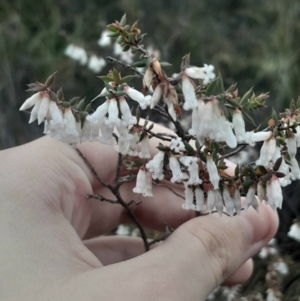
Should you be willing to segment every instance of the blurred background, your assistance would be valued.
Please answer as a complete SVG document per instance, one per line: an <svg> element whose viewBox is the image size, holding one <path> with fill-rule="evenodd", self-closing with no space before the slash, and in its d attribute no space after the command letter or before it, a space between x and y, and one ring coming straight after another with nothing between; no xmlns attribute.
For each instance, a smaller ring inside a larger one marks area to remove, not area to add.
<svg viewBox="0 0 300 301"><path fill-rule="evenodd" d="M49 75L57 70L56 89L63 87L66 99L70 99L75 96L86 96L89 101L101 92L104 84L95 76L104 74L114 66L103 59L108 55L120 58L119 50L112 44L108 45L102 34L107 24L120 19L125 11L130 25L138 19L141 30L148 33L144 40L144 44L160 54L160 59L174 64L166 70L169 76L179 70L182 56L190 51L192 65L201 66L205 63L212 64L223 76L225 88L237 81L240 93L244 94L253 85L257 94L269 91L271 95L267 103L268 107L255 117L258 124L266 122L266 114L270 115L271 107L281 110L288 105L292 98L297 99L300 93L300 1L294 0L204 0L200 1L192 0L85 0L0 0L0 149L12 147L32 140L42 135L43 128L35 123L28 125L29 114L19 111L19 107L30 94L25 91L28 83L39 81L44 82ZM298 262L300 257L299 243L285 236L294 218L299 216L299 186L297 182L284 190L286 201L281 213L281 228L277 235L280 254L287 257L290 267L294 267L295 272L289 274L290 280L282 289L287 300L295 300L300 287ZM244 292L266 291L265 276L269 264L263 263L259 268L254 280L244 288ZM84 49L85 54L81 54L81 58L70 58L70 45ZM138 58L128 56L122 58L129 62ZM93 65L88 62L93 57L98 59ZM134 86L139 89L141 82L135 81ZM128 71L116 66L125 75ZM296 287L289 295L289 287Z"/></svg>

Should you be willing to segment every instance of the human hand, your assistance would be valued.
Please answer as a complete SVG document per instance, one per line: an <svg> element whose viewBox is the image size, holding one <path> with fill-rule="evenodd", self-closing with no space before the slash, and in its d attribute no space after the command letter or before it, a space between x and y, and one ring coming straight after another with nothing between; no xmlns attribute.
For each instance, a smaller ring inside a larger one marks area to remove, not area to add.
<svg viewBox="0 0 300 301"><path fill-rule="evenodd" d="M122 206L86 199L86 195L94 193L112 197L98 182L75 150L66 145L46 137L22 146L0 152L1 179L0 183L1 199L0 237L1 241L0 264L1 268L0 279L1 287L0 300L70 300L74 301L109 300L204 300L211 290L224 281L231 284L246 280L251 273L252 263L248 259L270 240L277 228L277 217L268 206L261 204L259 215L252 208L233 218L225 216L221 218L214 214L193 219L194 212L181 209L182 200L163 187L154 186L154 197L145 199L141 205L135 207L135 213L143 226L162 231L165 222L177 229L168 239L145 254L141 239L128 237L103 237L93 238L129 221ZM113 181L117 158L117 153L111 147L95 143L81 145L81 150L88 158L104 181L109 183ZM122 186L122 193L126 201L134 198L132 190L134 182Z"/></svg>

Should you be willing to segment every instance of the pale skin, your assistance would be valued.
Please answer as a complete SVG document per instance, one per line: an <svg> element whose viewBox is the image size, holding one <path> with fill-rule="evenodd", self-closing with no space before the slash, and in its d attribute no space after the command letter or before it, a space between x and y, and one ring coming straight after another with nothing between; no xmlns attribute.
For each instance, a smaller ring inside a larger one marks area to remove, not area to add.
<svg viewBox="0 0 300 301"><path fill-rule="evenodd" d="M233 284L245 281L250 276L252 269L252 260L247 260L269 241L275 233L278 223L277 217L267 205L260 204L259 215L251 207L248 212L232 218L225 216L221 218L216 214L195 218L194 211L186 211L181 208L182 200L165 188L154 186L154 197L145 199L139 206L133 207L138 218L145 227L164 231L165 222L177 230L166 240L145 254L141 239L128 237L96 237L130 221L121 206L87 199L86 194L98 193L113 198L97 181L78 153L69 146L46 137L28 144L0 152L0 189L1 193L0 212L0 236L1 240L0 255L0 300L10 301L15 300L35 301L54 300L59 301L128 300L170 300L175 301L188 300L195 301L204 300L211 290L221 283ZM95 143L80 145L81 151L86 155L104 181L109 183L113 181L117 155L110 147ZM132 191L134 183L123 185L122 192L125 200L140 199ZM166 132L161 127L157 126L155 130Z"/></svg>

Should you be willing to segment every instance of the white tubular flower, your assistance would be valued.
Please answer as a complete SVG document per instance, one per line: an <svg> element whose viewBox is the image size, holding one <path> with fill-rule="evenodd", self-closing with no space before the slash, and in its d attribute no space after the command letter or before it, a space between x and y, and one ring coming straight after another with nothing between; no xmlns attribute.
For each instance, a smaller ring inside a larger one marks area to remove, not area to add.
<svg viewBox="0 0 300 301"><path fill-rule="evenodd" d="M169 159L169 165L172 172L172 177L170 181L173 183L177 182L181 182L183 180L187 178L182 172L180 166L179 162L178 162L176 157L172 156L170 156Z"/></svg>
<svg viewBox="0 0 300 301"><path fill-rule="evenodd" d="M173 103L169 101L166 102L167 104L169 116L170 115L175 122L177 119L177 115L175 111Z"/></svg>
<svg viewBox="0 0 300 301"><path fill-rule="evenodd" d="M147 103L145 99L145 96L140 92L132 88L127 85L125 85L123 91L133 100L139 103L140 106L143 110L147 108Z"/></svg>
<svg viewBox="0 0 300 301"><path fill-rule="evenodd" d="M132 156L138 156L138 146L140 137L140 133L136 131L135 130L132 134L132 138L129 142L129 147L128 154Z"/></svg>
<svg viewBox="0 0 300 301"><path fill-rule="evenodd" d="M150 101L151 103L150 108L153 109L158 103L162 96L162 89L161 85L158 84L155 89Z"/></svg>
<svg viewBox="0 0 300 301"><path fill-rule="evenodd" d="M123 119L126 124L129 125L135 124L137 121L135 117L133 117L129 106L125 98L124 97L120 97L119 100L120 110L123 116Z"/></svg>
<svg viewBox="0 0 300 301"><path fill-rule="evenodd" d="M251 206L258 212L259 209L257 200L255 194L255 188L256 187L252 186L248 189L248 191L246 195L245 210L247 211L250 206Z"/></svg>
<svg viewBox="0 0 300 301"><path fill-rule="evenodd" d="M111 38L107 35L111 32L107 30L104 30L101 34L101 35L98 41L98 45L102 47L106 47L110 45L111 45Z"/></svg>
<svg viewBox="0 0 300 301"><path fill-rule="evenodd" d="M264 141L260 151L260 156L258 160L256 161L256 165L269 166L270 166L270 160L271 162L273 158L276 150L276 139L273 137L272 137L268 140ZM273 163L275 163L274 161Z"/></svg>
<svg viewBox="0 0 300 301"><path fill-rule="evenodd" d="M245 141L246 133L245 128L245 124L241 111L238 109L236 109L235 111L234 109L232 121L233 126L236 136L236 138L239 143Z"/></svg>
<svg viewBox="0 0 300 301"><path fill-rule="evenodd" d="M184 104L183 106L184 110L188 110L196 108L198 105L197 99L196 99L194 87L191 81L188 77L188 76L183 73L182 76L182 91L185 99Z"/></svg>
<svg viewBox="0 0 300 301"><path fill-rule="evenodd" d="M149 67L146 71L143 78L143 85L144 87L148 87L149 88L152 82L153 76L154 78L154 73L153 69Z"/></svg>
<svg viewBox="0 0 300 301"><path fill-rule="evenodd" d="M38 102L42 100L43 94L42 92L38 92L38 93L33 94L31 97L27 98L23 104L20 108L19 110L21 111L26 110L33 106Z"/></svg>
<svg viewBox="0 0 300 301"><path fill-rule="evenodd" d="M282 191L280 184L276 175L273 175L269 182L267 184L266 195L267 193L267 200L272 209L273 209L275 212L277 207L281 210L283 198Z"/></svg>
<svg viewBox="0 0 300 301"><path fill-rule="evenodd" d="M194 194L192 188L190 188L186 182L184 182L185 190L184 189L185 197L185 202L182 206L182 208L186 210L190 210L190 209L194 208L193 202Z"/></svg>
<svg viewBox="0 0 300 301"><path fill-rule="evenodd" d="M62 122L63 118L62 117L62 113L60 109L59 109L57 105L54 101L50 101L49 104L49 108L48 113L50 117L50 119L54 121L55 122Z"/></svg>
<svg viewBox="0 0 300 301"><path fill-rule="evenodd" d="M187 76L194 79L201 79L203 80L205 78L206 74L204 72L204 68L196 67L189 67L184 70L186 71L184 71Z"/></svg>
<svg viewBox="0 0 300 301"><path fill-rule="evenodd" d="M289 271L288 265L283 261L281 260L283 259L279 258L278 261L273 263L273 266L276 271L283 276L284 276L288 275Z"/></svg>
<svg viewBox="0 0 300 301"><path fill-rule="evenodd" d="M144 193L145 189L146 177L146 173L145 169L141 167L137 175L136 182L136 186L137 187L133 188L133 192L136 193L140 194Z"/></svg>
<svg viewBox="0 0 300 301"><path fill-rule="evenodd" d="M286 140L287 147L288 151L288 155L289 154L291 158L295 158L295 157L297 153L297 143L295 135L294 137L288 138Z"/></svg>
<svg viewBox="0 0 300 301"><path fill-rule="evenodd" d="M262 185L260 181L257 185L257 195L260 201L263 202L263 201L267 201L267 197L266 190Z"/></svg>
<svg viewBox="0 0 300 301"><path fill-rule="evenodd" d="M273 134L271 131L267 131L269 132L246 132L245 141L247 143L252 146L254 146L256 142L263 141L265 141L271 138Z"/></svg>
<svg viewBox="0 0 300 301"><path fill-rule="evenodd" d="M88 66L89 69L95 73L99 73L106 65L106 61L102 58L98 58L96 55L92 55L89 59Z"/></svg>
<svg viewBox="0 0 300 301"><path fill-rule="evenodd" d="M150 153L150 149L149 138L147 134L146 134L143 139L140 143L141 147L141 151L138 154L139 157L142 158L149 158L151 157Z"/></svg>
<svg viewBox="0 0 300 301"><path fill-rule="evenodd" d="M194 108L192 114L192 120L191 129L188 130L188 131L190 135L195 135L193 136L197 135L198 130L199 126L199 125L201 121L198 111L198 108Z"/></svg>
<svg viewBox="0 0 300 301"><path fill-rule="evenodd" d="M215 113L217 110L214 113L214 103L210 100L206 105L202 107L198 106L198 110L200 121L201 119L199 126L197 134L199 134L196 136L200 136L204 138L206 137L210 137L212 139L216 138L215 137L215 130L220 131L219 122L218 118Z"/></svg>
<svg viewBox="0 0 300 301"><path fill-rule="evenodd" d="M205 75L205 76L203 80L203 83L204 85L208 84L211 80L215 79L216 76L214 72L214 67L215 66L211 65L204 64L204 69L203 67Z"/></svg>
<svg viewBox="0 0 300 301"><path fill-rule="evenodd" d="M152 96L150 95L146 95L145 97L145 101L143 105L143 106L142 108L142 104L140 104L142 110L143 109L143 110L150 106L151 102L151 100Z"/></svg>
<svg viewBox="0 0 300 301"><path fill-rule="evenodd" d="M105 124L109 127L112 127L120 125L121 120L119 118L119 112L117 103L116 99L113 98L109 100L108 114L108 118L105 120Z"/></svg>
<svg viewBox="0 0 300 301"><path fill-rule="evenodd" d="M215 205L216 197L216 190L209 190L207 194L207 205L209 213L211 214Z"/></svg>
<svg viewBox="0 0 300 301"><path fill-rule="evenodd" d="M196 206L192 208L197 211L201 211L204 207L205 201L204 194L203 190L198 187L195 190Z"/></svg>
<svg viewBox="0 0 300 301"><path fill-rule="evenodd" d="M129 133L128 126L122 121L120 125L120 126L117 127L119 134L119 140L124 141L129 141L134 137Z"/></svg>
<svg viewBox="0 0 300 301"><path fill-rule="evenodd" d="M188 184L193 185L197 185L202 183L202 181L199 177L199 172L198 159L195 157L189 157L189 163L187 167L188 167L189 177Z"/></svg>
<svg viewBox="0 0 300 301"><path fill-rule="evenodd" d="M72 112L71 108L67 108L68 109L65 109L64 115L63 117L65 121L65 130L62 136L64 142L71 144L75 144L79 142L79 135L80 137L78 130L75 118Z"/></svg>
<svg viewBox="0 0 300 301"><path fill-rule="evenodd" d="M231 148L235 148L237 145L237 141L236 137L233 133L233 131L230 122L227 121L224 115L222 117L221 115L221 120L223 131L224 137L223 135L222 140L225 140L226 144ZM216 132L218 131L217 129Z"/></svg>
<svg viewBox="0 0 300 301"><path fill-rule="evenodd" d="M102 136L100 137L99 141L104 144L111 145L113 144L113 135L114 127L110 127L105 124L105 121L104 123L100 123L100 127ZM103 120L106 121L106 119Z"/></svg>
<svg viewBox="0 0 300 301"><path fill-rule="evenodd" d="M234 201L232 197L231 198L229 190L226 186L223 191L223 198L225 206L227 212L231 217L233 216L234 208Z"/></svg>
<svg viewBox="0 0 300 301"><path fill-rule="evenodd" d="M105 117L108 112L109 105L109 101L105 101L102 105L99 106L93 114L86 117L87 120L95 123L101 122L99 123L104 123L104 121Z"/></svg>
<svg viewBox="0 0 300 301"><path fill-rule="evenodd" d="M153 159L146 164L146 167L152 174L153 179L157 179L161 180L164 178L163 171L163 162L165 154L164 152L160 151L153 157Z"/></svg>
<svg viewBox="0 0 300 301"><path fill-rule="evenodd" d="M206 165L207 163L207 168L209 175L210 181L214 187L214 189L218 189L219 187L220 176L219 176L216 164L215 163L212 159L210 155L209 157L208 155Z"/></svg>
<svg viewBox="0 0 300 301"><path fill-rule="evenodd" d="M215 201L215 206L217 211L220 216L222 216L223 210L223 200L222 196L220 192L220 190L214 190L215 194L216 194Z"/></svg>
<svg viewBox="0 0 300 301"><path fill-rule="evenodd" d="M182 143L182 138L178 137L174 138L171 139L170 149L177 153L179 153L181 151L185 151L185 146L183 142Z"/></svg>
<svg viewBox="0 0 300 301"><path fill-rule="evenodd" d="M286 175L282 178L280 178L278 179L282 187L284 187L290 184L291 184L291 177L289 169L289 165L287 165L285 161L284 156L282 156L282 162L278 170L278 172L281 172L285 174Z"/></svg>
<svg viewBox="0 0 300 301"><path fill-rule="evenodd" d="M300 227L299 223L295 222L297 223L292 224L292 226L290 228L289 232L287 234L288 236L298 242L300 242Z"/></svg>
<svg viewBox="0 0 300 301"><path fill-rule="evenodd" d="M118 141L118 145L115 145L114 148L115 150L123 155L127 155L129 151L129 141L127 140L123 140L119 139Z"/></svg>
<svg viewBox="0 0 300 301"><path fill-rule="evenodd" d="M240 193L238 189L235 189L233 200L234 208L238 216L241 212L241 198Z"/></svg>
<svg viewBox="0 0 300 301"><path fill-rule="evenodd" d="M293 180L300 179L300 172L299 165L296 159L295 158L291 158L291 162L290 160L291 166L291 179Z"/></svg>
<svg viewBox="0 0 300 301"><path fill-rule="evenodd" d="M146 171L146 177L145 186L143 194L144 197L153 197L152 186L152 176L150 172Z"/></svg>

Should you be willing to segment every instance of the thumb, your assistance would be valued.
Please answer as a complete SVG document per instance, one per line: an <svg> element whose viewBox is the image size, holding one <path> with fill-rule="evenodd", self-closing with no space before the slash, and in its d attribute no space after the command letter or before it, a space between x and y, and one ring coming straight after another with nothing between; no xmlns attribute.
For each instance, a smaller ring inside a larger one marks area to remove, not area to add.
<svg viewBox="0 0 300 301"><path fill-rule="evenodd" d="M252 208L238 216L232 218L225 216L221 218L215 214L207 216L192 219L181 226L163 244L147 254L160 270L156 272L156 276L163 275L166 277L163 282L170 281L170 287L179 288L184 294L183 299L178 298L178 300L205 300L206 297L212 290L230 277L237 279L236 275L240 275L247 265L251 271L251 264L243 265L246 261L261 249L272 237L275 233L277 228L278 222L277 214L272 211L268 205L260 204L259 213L253 210ZM230 276L237 270L239 270L234 277Z"/></svg>

